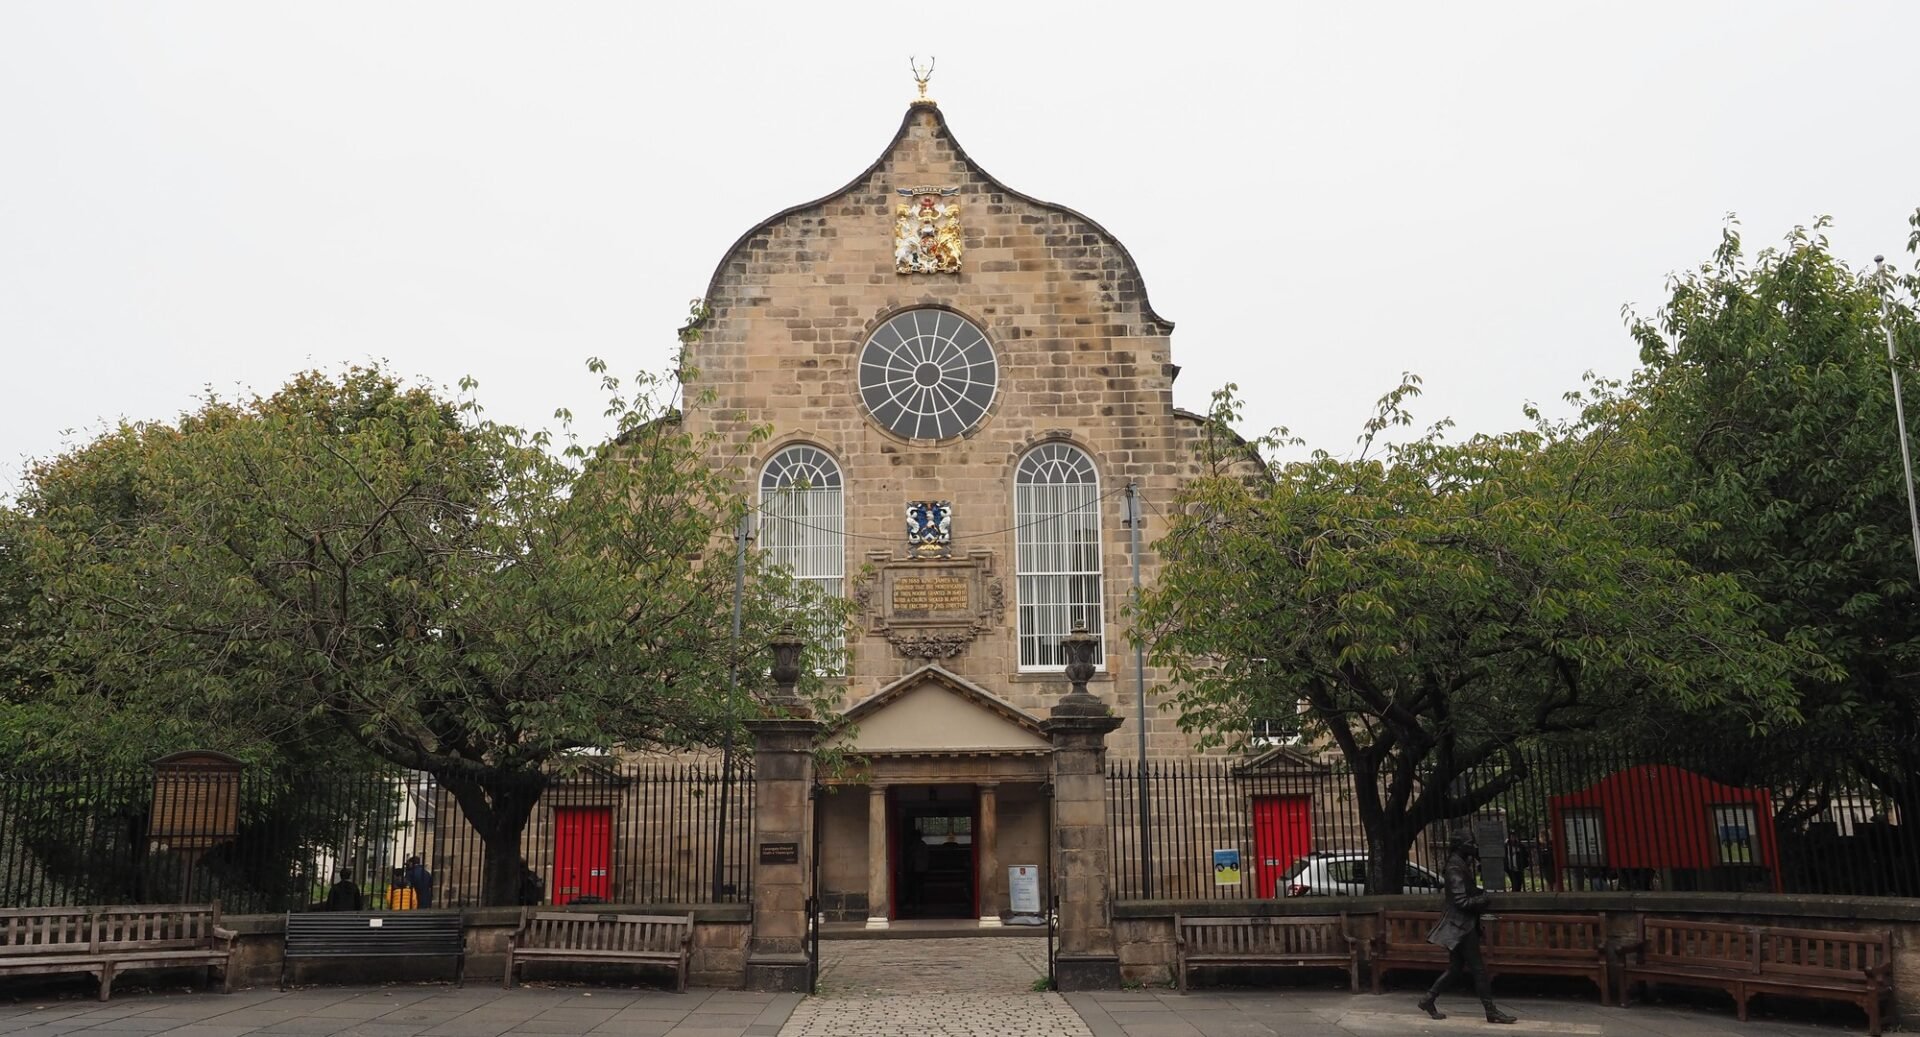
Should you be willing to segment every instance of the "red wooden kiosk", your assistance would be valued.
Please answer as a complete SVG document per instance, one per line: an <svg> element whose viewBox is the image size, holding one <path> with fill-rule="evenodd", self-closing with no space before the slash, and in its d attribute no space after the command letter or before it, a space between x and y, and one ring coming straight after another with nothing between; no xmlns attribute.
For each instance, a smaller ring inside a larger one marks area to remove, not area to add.
<svg viewBox="0 0 1920 1037"><path fill-rule="evenodd" d="M1612 880L1630 886L1658 878L1662 889L1764 889L1780 892L1780 868L1770 795L1766 789L1725 785L1688 770L1668 765L1639 765L1616 772L1583 789L1548 799L1553 871L1548 877L1553 888Z"/></svg>

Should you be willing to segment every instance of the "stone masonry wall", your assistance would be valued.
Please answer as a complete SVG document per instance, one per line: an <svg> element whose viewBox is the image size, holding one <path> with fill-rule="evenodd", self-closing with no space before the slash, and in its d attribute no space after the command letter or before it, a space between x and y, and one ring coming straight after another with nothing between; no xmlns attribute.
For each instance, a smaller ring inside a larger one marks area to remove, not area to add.
<svg viewBox="0 0 1920 1037"><path fill-rule="evenodd" d="M743 450L749 491L764 461L784 446L808 442L836 457L845 475L847 570L851 582L869 551L904 549L903 504L912 499L949 499L954 505L955 552L989 549L1008 601L1002 623L941 664L1038 716L1059 690L1059 674L1021 673L1017 664L1012 483L1017 460L1036 444L1060 438L1087 450L1097 466L1103 495L1137 479L1144 497L1163 512L1197 468L1194 452L1202 426L1172 409L1171 325L1152 313L1135 266L1119 244L1082 216L1026 200L997 184L962 154L936 109L914 108L895 144L867 176L826 200L790 211L756 229L724 259L709 293L710 316L688 360L697 371L685 417L689 431L721 433L723 462ZM871 333L895 313L922 305L952 309L985 330L999 359L999 389L993 410L970 435L938 443L902 440L869 421L857 395L857 354ZM904 275L894 272L893 239L897 189L924 184L958 187L966 254L959 274ZM1107 644L1105 665L1091 688L1129 720L1113 744L1132 746L1134 685L1121 610L1129 595L1130 569L1123 499L1118 493L1100 502ZM854 639L845 701L854 702L927 661L903 656L882 638L867 633ZM1185 755L1190 740L1150 702L1150 752ZM1149 507L1142 546L1165 529L1165 521ZM774 430L771 442L750 445L751 429L764 422ZM1158 559L1145 550L1142 579L1153 580ZM1150 692L1164 675L1148 673Z"/></svg>

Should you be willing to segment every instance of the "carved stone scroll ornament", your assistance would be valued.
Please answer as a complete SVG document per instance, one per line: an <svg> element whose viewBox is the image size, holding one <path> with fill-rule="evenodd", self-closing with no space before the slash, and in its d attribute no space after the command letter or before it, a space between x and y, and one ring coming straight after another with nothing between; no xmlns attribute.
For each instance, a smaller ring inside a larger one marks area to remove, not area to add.
<svg viewBox="0 0 1920 1037"><path fill-rule="evenodd" d="M935 659L952 658L962 653L970 644L973 639L973 633L962 631L918 633L902 630L890 630L887 635L890 643L903 655L914 658Z"/></svg>

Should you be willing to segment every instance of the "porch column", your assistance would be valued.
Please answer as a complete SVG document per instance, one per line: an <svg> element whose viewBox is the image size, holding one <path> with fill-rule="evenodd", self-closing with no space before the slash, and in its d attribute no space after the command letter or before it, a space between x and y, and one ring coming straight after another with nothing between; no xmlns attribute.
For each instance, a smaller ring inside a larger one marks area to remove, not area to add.
<svg viewBox="0 0 1920 1037"><path fill-rule="evenodd" d="M1091 658L1098 641L1082 627L1063 640L1071 689L1054 707L1042 727L1052 743L1051 774L1054 791L1054 822L1050 840L1056 863L1051 884L1059 903L1058 924L1059 940L1055 963L1055 983L1061 991L1120 989L1121 977L1110 912L1112 864L1107 815L1105 738L1123 722L1085 688L1093 670Z"/></svg>
<svg viewBox="0 0 1920 1037"><path fill-rule="evenodd" d="M866 929L885 929L889 927L889 867L886 787L876 783L870 787L868 848L869 853L868 912Z"/></svg>
<svg viewBox="0 0 1920 1037"><path fill-rule="evenodd" d="M999 870L997 856L997 786L992 783L978 784L979 828L973 833L979 862L978 895L980 913L979 926L983 927L1001 927L1000 904L997 880Z"/></svg>

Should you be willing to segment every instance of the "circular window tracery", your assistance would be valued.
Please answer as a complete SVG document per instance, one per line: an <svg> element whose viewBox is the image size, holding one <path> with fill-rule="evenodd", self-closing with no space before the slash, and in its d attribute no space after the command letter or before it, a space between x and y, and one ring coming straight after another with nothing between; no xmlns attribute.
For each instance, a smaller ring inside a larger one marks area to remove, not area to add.
<svg viewBox="0 0 1920 1037"><path fill-rule="evenodd" d="M881 326L861 349L859 368L859 389L864 407L883 427L906 438L936 440L957 436L974 429L990 409L997 391L997 361L983 331L969 321L947 310L919 309L898 314Z"/></svg>

